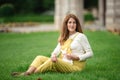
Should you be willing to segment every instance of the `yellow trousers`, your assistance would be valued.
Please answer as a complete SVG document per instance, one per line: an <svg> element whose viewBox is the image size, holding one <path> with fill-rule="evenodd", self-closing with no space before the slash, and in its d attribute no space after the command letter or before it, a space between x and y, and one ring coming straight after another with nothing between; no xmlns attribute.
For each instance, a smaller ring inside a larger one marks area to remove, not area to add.
<svg viewBox="0 0 120 80"><path fill-rule="evenodd" d="M43 72L50 71L65 72L69 72L80 71L84 68L85 64L85 61L79 62L81 61L73 61L73 65L71 64L66 62L59 58L58 57L57 62L52 62L50 58L43 56L37 56L33 61L31 65L29 65L35 67L38 72L42 73Z"/></svg>

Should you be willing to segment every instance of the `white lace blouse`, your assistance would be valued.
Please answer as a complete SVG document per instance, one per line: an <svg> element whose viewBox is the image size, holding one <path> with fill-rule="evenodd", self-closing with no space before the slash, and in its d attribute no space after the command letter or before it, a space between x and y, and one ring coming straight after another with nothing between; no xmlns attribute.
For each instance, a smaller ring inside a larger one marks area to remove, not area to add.
<svg viewBox="0 0 120 80"><path fill-rule="evenodd" d="M78 56L80 61L83 61L93 56L93 53L90 45L88 41L86 36L84 34L80 33L77 32L77 33L74 34L69 36L69 38L72 38L78 33L78 34L73 40L71 44L71 49L72 51L71 56L72 54ZM55 55L58 56L59 55L61 51L61 46L59 42L56 47L52 53L51 56Z"/></svg>

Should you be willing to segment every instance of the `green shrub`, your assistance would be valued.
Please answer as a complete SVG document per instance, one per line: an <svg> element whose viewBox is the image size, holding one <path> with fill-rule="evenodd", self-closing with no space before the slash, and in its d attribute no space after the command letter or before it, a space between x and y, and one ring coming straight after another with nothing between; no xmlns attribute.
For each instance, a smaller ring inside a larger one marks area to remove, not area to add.
<svg viewBox="0 0 120 80"><path fill-rule="evenodd" d="M15 15L14 14L14 6L11 4L3 4L2 6L1 4L0 11L0 17L7 17Z"/></svg>
<svg viewBox="0 0 120 80"><path fill-rule="evenodd" d="M91 13L88 13L84 14L84 20L87 21L94 21L94 19L95 19Z"/></svg>

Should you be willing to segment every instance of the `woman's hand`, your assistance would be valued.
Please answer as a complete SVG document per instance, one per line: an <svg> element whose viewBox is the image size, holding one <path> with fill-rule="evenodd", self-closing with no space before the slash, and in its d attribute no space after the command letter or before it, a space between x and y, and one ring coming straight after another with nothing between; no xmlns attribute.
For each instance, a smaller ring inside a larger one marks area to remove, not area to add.
<svg viewBox="0 0 120 80"><path fill-rule="evenodd" d="M71 54L66 54L67 59L72 60L72 58Z"/></svg>
<svg viewBox="0 0 120 80"><path fill-rule="evenodd" d="M57 57L56 56L52 56L51 58L52 62L56 62L57 61Z"/></svg>
<svg viewBox="0 0 120 80"><path fill-rule="evenodd" d="M76 55L66 54L67 59L72 60L79 60L79 57L75 56Z"/></svg>

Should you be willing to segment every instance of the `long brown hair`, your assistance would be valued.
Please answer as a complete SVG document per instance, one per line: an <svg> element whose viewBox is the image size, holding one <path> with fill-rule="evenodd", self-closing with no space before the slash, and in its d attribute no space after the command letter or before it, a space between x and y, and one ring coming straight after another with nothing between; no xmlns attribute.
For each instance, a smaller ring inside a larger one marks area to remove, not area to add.
<svg viewBox="0 0 120 80"><path fill-rule="evenodd" d="M68 20L71 18L75 19L76 23L76 32L78 32L83 33L81 27L79 19L73 14L68 14L64 19L61 31L60 36L58 40L59 41L61 45L65 43L64 42L69 38L69 32L67 26Z"/></svg>

